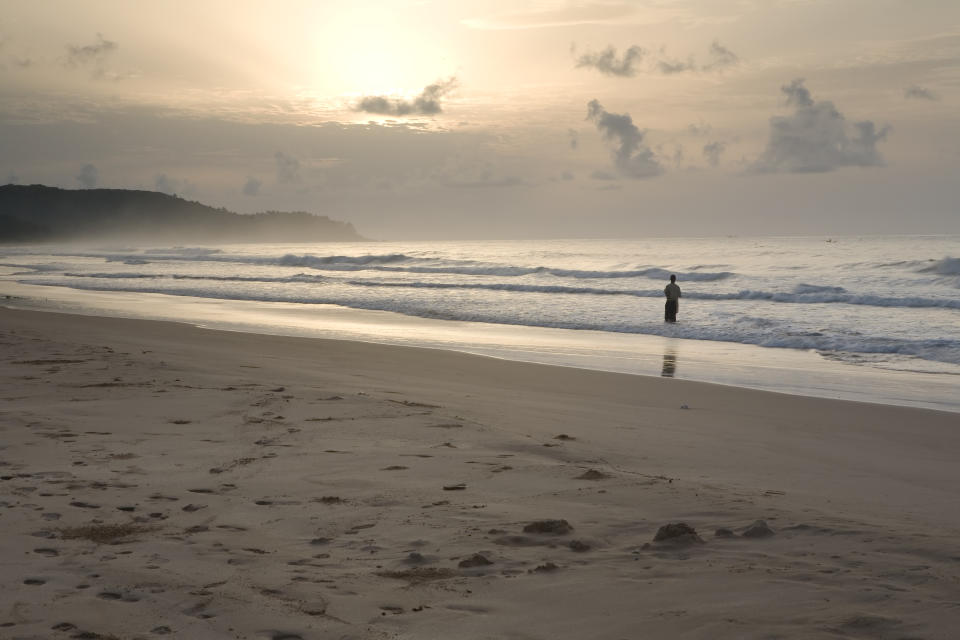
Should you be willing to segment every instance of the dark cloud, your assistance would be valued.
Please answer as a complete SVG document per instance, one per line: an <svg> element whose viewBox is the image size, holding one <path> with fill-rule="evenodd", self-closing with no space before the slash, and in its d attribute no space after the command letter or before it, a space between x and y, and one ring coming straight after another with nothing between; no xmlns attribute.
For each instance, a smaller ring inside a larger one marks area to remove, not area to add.
<svg viewBox="0 0 960 640"><path fill-rule="evenodd" d="M102 34L97 33L97 40L94 44L86 45L67 45L67 55L66 64L71 67L76 67L93 66L96 71L102 72L102 64L106 57L117 50L119 46L116 42L105 39Z"/></svg>
<svg viewBox="0 0 960 640"><path fill-rule="evenodd" d="M713 167L719 166L721 158L721 156L726 149L726 144L721 141L714 141L703 146L703 154L709 165Z"/></svg>
<svg viewBox="0 0 960 640"><path fill-rule="evenodd" d="M258 196L262 185L262 182L254 177L250 176L247 179L242 189L242 193L247 196Z"/></svg>
<svg viewBox="0 0 960 640"><path fill-rule="evenodd" d="M663 168L656 158L653 152L644 142L645 133L634 124L629 114L616 114L607 112L597 100L592 100L588 105L587 119L593 122L605 138L616 143L612 156L616 167L621 174L633 178L645 178L663 174Z"/></svg>
<svg viewBox="0 0 960 640"><path fill-rule="evenodd" d="M353 110L369 113L384 115L404 116L409 115L434 115L442 112L441 100L459 84L455 76L445 80L440 80L424 88L420 95L410 101L383 96L369 96L362 98Z"/></svg>
<svg viewBox="0 0 960 640"><path fill-rule="evenodd" d="M695 71L697 67L692 57L686 61L663 59L657 61L656 66L657 70L664 75L672 75L690 71Z"/></svg>
<svg viewBox="0 0 960 640"><path fill-rule="evenodd" d="M781 91L787 96L787 105L804 108L813 106L814 102L811 94L808 89L804 86L804 78L796 78L788 85L781 87Z"/></svg>
<svg viewBox="0 0 960 640"><path fill-rule="evenodd" d="M76 176L76 180L80 183L81 187L86 188L93 188L97 186L98 178L98 169L92 164L87 164L83 165L78 176Z"/></svg>
<svg viewBox="0 0 960 640"><path fill-rule="evenodd" d="M706 136L712 131L712 127L706 123L702 122L688 125L687 129L690 134L697 136Z"/></svg>
<svg viewBox="0 0 960 640"><path fill-rule="evenodd" d="M67 45L67 55L64 65L69 68L89 70L92 78L98 80L118 81L137 76L137 72L120 72L107 68L108 59L119 49L119 45L115 42L104 38L102 34L98 33L96 43L88 45Z"/></svg>
<svg viewBox="0 0 960 640"><path fill-rule="evenodd" d="M712 61L706 64L701 68L705 71L718 71L735 65L739 62L739 58L734 52L720 44L718 40L713 40L709 51Z"/></svg>
<svg viewBox="0 0 960 640"><path fill-rule="evenodd" d="M786 172L791 173L828 172L847 166L880 166L884 164L883 159L875 146L886 137L890 127L877 128L872 121L861 121L849 126L845 118L830 101L815 101L801 78L781 88L787 98L787 105L795 109L790 116L777 116L770 119L770 137L765 150L752 166L752 171L760 173ZM852 127L853 137L847 134Z"/></svg>
<svg viewBox="0 0 960 640"><path fill-rule="evenodd" d="M575 180L575 175L568 171L563 171L560 175L561 182L562 181L571 181Z"/></svg>
<svg viewBox="0 0 960 640"><path fill-rule="evenodd" d="M573 129L568 129L569 145L572 150L577 150L579 145L579 135L577 131Z"/></svg>
<svg viewBox="0 0 960 640"><path fill-rule="evenodd" d="M6 57L13 66L13 67L21 69L26 69L33 65L33 60L29 58L16 55L12 53ZM0 52L4 51L9 40L4 38L3 36L0 36ZM7 64L3 62L0 62L0 70L7 70Z"/></svg>
<svg viewBox="0 0 960 640"><path fill-rule="evenodd" d="M636 64L642 61L647 52L642 48L635 45L628 48L624 53L622 57L618 59L616 49L611 45L599 53L589 52L582 54L576 61L576 68L590 67L596 69L605 75L624 77L633 77L637 72Z"/></svg>
<svg viewBox="0 0 960 640"><path fill-rule="evenodd" d="M300 181L300 163L298 159L281 151L277 151L275 155L277 178L278 183L285 184L296 183Z"/></svg>
<svg viewBox="0 0 960 640"><path fill-rule="evenodd" d="M697 64L693 56L683 60L668 57L663 47L657 52L650 52L637 45L633 45L626 50L621 58L617 58L617 49L611 45L600 52L587 52L577 58L575 64L577 68L587 67L596 69L606 75L622 77L632 77L641 71L640 64L647 60L646 68L648 72L672 75L689 72L712 72L722 70L738 63L740 58L731 50L714 40L709 48L710 62L701 66Z"/></svg>
<svg viewBox="0 0 960 640"><path fill-rule="evenodd" d="M932 91L917 85L912 85L904 90L904 97L907 99L914 99L934 101L939 100L939 95Z"/></svg>

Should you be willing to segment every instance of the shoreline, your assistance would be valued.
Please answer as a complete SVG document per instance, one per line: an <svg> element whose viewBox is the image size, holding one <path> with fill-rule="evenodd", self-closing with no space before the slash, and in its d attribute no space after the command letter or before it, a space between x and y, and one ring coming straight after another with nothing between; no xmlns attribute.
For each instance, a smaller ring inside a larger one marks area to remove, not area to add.
<svg viewBox="0 0 960 640"><path fill-rule="evenodd" d="M0 338L6 347L0 480L6 494L0 555L10 578L0 587L4 600L19 604L0 619L15 634L33 637L66 630L123 637L172 632L180 637L397 638L506 636L522 628L536 638L629 638L641 627L653 637L732 638L778 634L826 637L857 635L866 623L897 636L948 637L960 622L953 580L960 515L953 507L960 474L952 455L960 446L955 413L788 395L698 382L524 363L433 349L204 329L179 323L0 309ZM654 542L659 527L681 521L696 529L697 539ZM767 523L766 537L753 537L758 519ZM567 524L556 530L537 530L562 519Z"/></svg>
<svg viewBox="0 0 960 640"><path fill-rule="evenodd" d="M227 300L210 300L161 294L104 292L8 283L6 307L85 315L180 322L200 327L267 335L280 335L424 347L532 363L647 376L664 376L736 387L808 396L960 412L960 382L954 374L883 368L833 361L819 352L681 338L425 319L384 311L354 309L332 305L305 305Z"/></svg>

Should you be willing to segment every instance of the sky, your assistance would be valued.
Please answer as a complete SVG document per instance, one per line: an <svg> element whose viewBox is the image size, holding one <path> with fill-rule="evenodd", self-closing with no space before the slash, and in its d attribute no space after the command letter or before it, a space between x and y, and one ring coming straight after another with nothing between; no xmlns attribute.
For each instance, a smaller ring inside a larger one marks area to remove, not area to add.
<svg viewBox="0 0 960 640"><path fill-rule="evenodd" d="M45 184L67 188L155 189L243 213L271 210L304 210L351 222L367 237L386 240L427 239L960 233L960 2L953 0L655 0L578 2L567 0L355 1L87 0L0 0L0 183Z"/></svg>

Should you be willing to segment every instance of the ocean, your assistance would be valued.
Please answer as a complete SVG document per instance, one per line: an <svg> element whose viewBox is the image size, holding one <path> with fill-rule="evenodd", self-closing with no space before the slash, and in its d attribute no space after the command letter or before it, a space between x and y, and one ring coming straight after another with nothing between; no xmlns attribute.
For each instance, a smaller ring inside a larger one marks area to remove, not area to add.
<svg viewBox="0 0 960 640"><path fill-rule="evenodd" d="M590 240L391 242L201 246L0 246L0 292L14 306L186 321L219 328L378 341L450 349L555 364L688 378L791 392L960 410L960 236L841 237L751 237ZM663 289L672 273L683 291L677 324L663 323Z"/></svg>

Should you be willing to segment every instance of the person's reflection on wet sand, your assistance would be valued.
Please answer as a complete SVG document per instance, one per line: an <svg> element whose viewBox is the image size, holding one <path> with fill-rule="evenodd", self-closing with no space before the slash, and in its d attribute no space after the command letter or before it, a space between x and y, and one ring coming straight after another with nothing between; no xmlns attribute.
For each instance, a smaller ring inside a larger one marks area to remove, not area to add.
<svg viewBox="0 0 960 640"><path fill-rule="evenodd" d="M677 357L675 351L666 351L663 356L663 362L661 374L662 377L674 377L675 375L677 363Z"/></svg>

